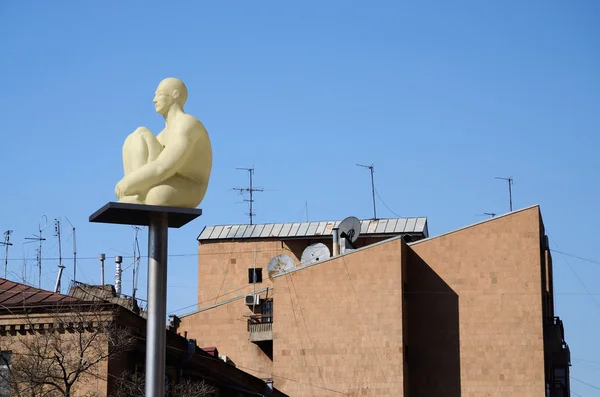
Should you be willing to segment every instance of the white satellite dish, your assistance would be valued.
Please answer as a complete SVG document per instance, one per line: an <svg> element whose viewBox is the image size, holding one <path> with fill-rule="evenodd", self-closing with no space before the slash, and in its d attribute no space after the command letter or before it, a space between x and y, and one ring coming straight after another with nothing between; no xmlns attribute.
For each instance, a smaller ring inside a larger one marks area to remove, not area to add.
<svg viewBox="0 0 600 397"><path fill-rule="evenodd" d="M325 260L331 257L331 254L329 249L325 244L321 243L315 243L308 246L303 252L301 258L301 263L304 265L312 264L321 261Z"/></svg>
<svg viewBox="0 0 600 397"><path fill-rule="evenodd" d="M338 227L339 231L339 237L344 238L351 243L356 242L360 234L361 227L361 223L359 219L355 217L351 216L346 218L340 223Z"/></svg>
<svg viewBox="0 0 600 397"><path fill-rule="evenodd" d="M275 275L294 269L296 265L295 261L289 255L281 254L283 255L278 255L271 259L267 267L267 274L269 278Z"/></svg>

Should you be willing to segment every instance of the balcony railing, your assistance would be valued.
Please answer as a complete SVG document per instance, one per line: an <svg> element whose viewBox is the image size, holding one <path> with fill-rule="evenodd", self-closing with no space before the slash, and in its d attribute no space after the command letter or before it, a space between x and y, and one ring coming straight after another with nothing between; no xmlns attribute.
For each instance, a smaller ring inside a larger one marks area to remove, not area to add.
<svg viewBox="0 0 600 397"><path fill-rule="evenodd" d="M550 318L546 318L546 321L544 325L544 339L546 340L547 346L551 352L557 352L561 350L564 342L564 329L562 321L559 317L552 317Z"/></svg>
<svg viewBox="0 0 600 397"><path fill-rule="evenodd" d="M273 316L271 315L256 314L249 317L247 322L249 337L252 342L258 342L272 340L272 334Z"/></svg>

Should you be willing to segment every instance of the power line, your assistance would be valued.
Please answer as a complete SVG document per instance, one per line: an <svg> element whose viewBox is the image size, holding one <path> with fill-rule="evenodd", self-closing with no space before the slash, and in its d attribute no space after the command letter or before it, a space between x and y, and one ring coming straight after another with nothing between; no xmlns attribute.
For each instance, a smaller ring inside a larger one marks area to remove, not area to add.
<svg viewBox="0 0 600 397"><path fill-rule="evenodd" d="M550 249L550 251L558 253L562 255L567 256L584 261L600 265L600 261L589 259L575 255L564 252L558 250L552 249Z"/></svg>
<svg viewBox="0 0 600 397"><path fill-rule="evenodd" d="M255 215L253 211L253 192L257 191L260 192L264 191L263 188L253 188L253 181L254 167L249 168L237 168L235 169L248 171L249 175L249 187L245 188L233 188L233 190L238 190L243 196L243 192L249 192L249 199L244 199L244 201L249 202L249 211L248 216L249 214L250 225L254 224L253 223L253 218Z"/></svg>
<svg viewBox="0 0 600 397"><path fill-rule="evenodd" d="M566 258L566 256L563 256L563 258L571 270L582 286L586 292L590 297L597 307L600 309L600 305L598 302L591 293L581 279L575 270ZM551 239L555 246L557 246L557 245L553 238L549 235L548 235L550 239Z"/></svg>
<svg viewBox="0 0 600 397"><path fill-rule="evenodd" d="M574 376L570 376L571 379L581 383L597 390L600 390L600 387L596 386L591 384L578 379L573 377Z"/></svg>

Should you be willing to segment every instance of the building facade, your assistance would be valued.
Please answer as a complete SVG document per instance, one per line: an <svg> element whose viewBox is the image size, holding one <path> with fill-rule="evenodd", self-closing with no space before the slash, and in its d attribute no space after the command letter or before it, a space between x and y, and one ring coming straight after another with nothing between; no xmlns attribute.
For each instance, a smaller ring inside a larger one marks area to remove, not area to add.
<svg viewBox="0 0 600 397"><path fill-rule="evenodd" d="M21 395L48 395L133 397L143 395L144 386L146 319L134 310L130 300L115 296L113 286L93 286L76 283L71 287L71 293L76 296L58 294L0 278L0 396ZM215 349L201 349L194 340L177 334L170 323L165 329L167 341L165 381L168 385L169 396L188 395L194 389L196 395L208 397L285 396L270 384L239 369L221 359ZM192 382L196 386L182 387L187 381ZM113 302L122 302L123 306Z"/></svg>
<svg viewBox="0 0 600 397"><path fill-rule="evenodd" d="M199 236L198 310L181 317L179 332L185 332L203 345L215 345L238 366L258 377L273 379L275 387L291 396L336 396L341 394L363 396L536 396L568 396L569 349L565 341L563 327L553 308L552 263L539 207L533 206L438 236L429 237L426 218L361 220L361 235L341 254L306 260L307 253L314 252L319 242L335 253L332 234L339 222L332 222L273 225L239 225L206 227ZM273 269L273 260L287 255L285 268Z"/></svg>

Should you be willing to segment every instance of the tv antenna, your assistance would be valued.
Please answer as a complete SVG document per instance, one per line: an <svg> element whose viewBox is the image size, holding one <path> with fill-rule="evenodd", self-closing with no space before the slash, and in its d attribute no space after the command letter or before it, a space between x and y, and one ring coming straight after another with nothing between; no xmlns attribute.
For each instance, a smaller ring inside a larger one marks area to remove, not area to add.
<svg viewBox="0 0 600 397"><path fill-rule="evenodd" d="M34 237L26 237L25 240L33 240L29 242L39 241L39 246L37 250L37 256L38 278L38 288L42 289L41 288L41 279L42 257L42 242L47 240L41 236L43 231L47 226L47 219L46 215L42 215L39 221L38 226L39 235L34 235Z"/></svg>
<svg viewBox="0 0 600 397"><path fill-rule="evenodd" d="M14 245L10 242L10 236L13 232L13 230L8 230L4 232L5 239L4 237L4 242L0 242L0 245L4 245L5 246L5 250L4 271L4 276L5 280L7 278L8 260L8 256L9 246L10 246Z"/></svg>
<svg viewBox="0 0 600 397"><path fill-rule="evenodd" d="M366 168L370 169L372 190L373 212L373 220L377 220L376 211L375 191L374 184L374 164L368 165L355 164L358 166Z"/></svg>
<svg viewBox="0 0 600 397"><path fill-rule="evenodd" d="M482 216L490 216L492 218L496 216L498 214L494 213L491 213L485 212L481 214L477 214L477 215Z"/></svg>
<svg viewBox="0 0 600 397"><path fill-rule="evenodd" d="M511 213L513 209L512 200L512 184L513 186L514 180L512 176L507 178L505 177L494 177L497 179L503 180L507 181L508 185L509 192L510 208Z"/></svg>
<svg viewBox="0 0 600 397"><path fill-rule="evenodd" d="M142 229L137 226L131 226L134 230L133 259L134 257L133 270L133 278L132 293L132 297L135 299L138 285L139 272L139 268L141 255L138 239L138 232Z"/></svg>
<svg viewBox="0 0 600 397"><path fill-rule="evenodd" d="M249 188L235 188L232 190L238 190L243 196L243 192L249 192L249 199L244 199L244 201L249 202L249 207L250 209L248 215L249 215L250 225L254 224L253 223L253 218L255 215L253 212L253 192L257 191L262 192L264 188L253 188L253 179L254 167L250 168L237 168L235 169L248 171L249 175Z"/></svg>
<svg viewBox="0 0 600 397"><path fill-rule="evenodd" d="M62 264L62 257L61 234L60 219L55 219L55 235L58 239L58 243L59 261L58 267L59 269L55 286L55 293L60 293L61 289L61 279L64 267Z"/></svg>
<svg viewBox="0 0 600 397"><path fill-rule="evenodd" d="M77 266L76 255L76 229L66 216L65 217L67 221L72 228L73 246L73 280L76 281L76 272Z"/></svg>

